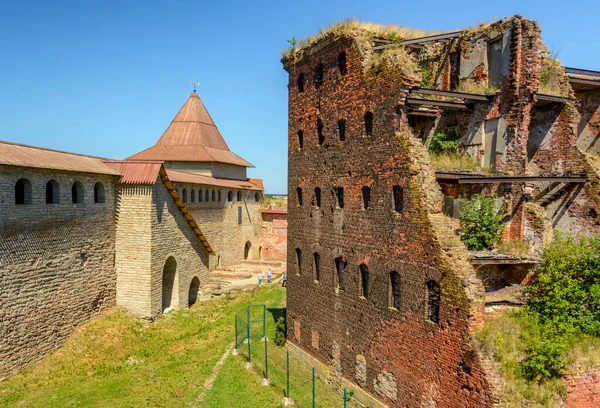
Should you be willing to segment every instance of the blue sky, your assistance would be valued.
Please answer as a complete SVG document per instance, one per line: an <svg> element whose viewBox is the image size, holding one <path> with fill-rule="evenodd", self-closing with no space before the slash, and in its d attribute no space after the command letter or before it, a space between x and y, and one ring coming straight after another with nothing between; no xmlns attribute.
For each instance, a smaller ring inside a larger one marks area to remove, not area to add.
<svg viewBox="0 0 600 408"><path fill-rule="evenodd" d="M56 1L0 0L0 140L4 140L117 159L121 159L155 144L191 91L190 80L200 81L198 92L230 147L236 153L256 165L248 175L264 179L267 194L285 192L287 187L287 77L280 64L281 52L291 37L303 38L338 20L353 18L385 24L390 23L425 29L451 30L518 13L540 22L546 45L559 51L559 58L564 65L600 70L600 44L597 40L597 21L600 5L597 1L473 1L273 1Z"/></svg>

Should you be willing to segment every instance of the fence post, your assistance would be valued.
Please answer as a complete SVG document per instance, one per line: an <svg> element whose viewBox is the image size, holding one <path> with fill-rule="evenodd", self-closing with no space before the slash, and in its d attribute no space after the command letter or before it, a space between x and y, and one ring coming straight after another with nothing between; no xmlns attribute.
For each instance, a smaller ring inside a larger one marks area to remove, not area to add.
<svg viewBox="0 0 600 408"><path fill-rule="evenodd" d="M290 379L289 354L289 350L286 350L286 370L287 374L286 376L287 380L286 381L286 385L287 397L290 398Z"/></svg>
<svg viewBox="0 0 600 408"><path fill-rule="evenodd" d="M266 305L263 305L263 335L265 351L265 377L268 381L269 379L268 366L268 343L266 335Z"/></svg>
<svg viewBox="0 0 600 408"><path fill-rule="evenodd" d="M247 331L248 351L248 362L251 362L251 348L250 323L250 306L247 306Z"/></svg>
<svg viewBox="0 0 600 408"><path fill-rule="evenodd" d="M315 369L316 368L312 367L312 408L315 408Z"/></svg>
<svg viewBox="0 0 600 408"><path fill-rule="evenodd" d="M233 348L237 349L238 347L238 323L237 314L234 315L235 319L235 347Z"/></svg>
<svg viewBox="0 0 600 408"><path fill-rule="evenodd" d="M344 408L347 408L347 391L345 387L344 390Z"/></svg>

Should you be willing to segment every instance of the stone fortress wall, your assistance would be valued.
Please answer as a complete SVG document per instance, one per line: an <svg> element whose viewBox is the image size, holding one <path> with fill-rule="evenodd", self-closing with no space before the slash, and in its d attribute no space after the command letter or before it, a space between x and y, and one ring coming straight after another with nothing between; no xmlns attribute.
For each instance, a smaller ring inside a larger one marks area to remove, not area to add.
<svg viewBox="0 0 600 408"><path fill-rule="evenodd" d="M0 379L34 362L59 347L75 328L108 307L115 305L116 279L114 270L115 254L115 194L118 177L106 175L53 171L38 169L0 166L0 269ZM19 179L29 180L25 189L25 204L15 204L15 185ZM83 188L83 203L72 203L72 184L78 181ZM53 203L46 203L46 185L51 179L56 182ZM94 187L97 182L102 183L104 193L103 202L94 202Z"/></svg>

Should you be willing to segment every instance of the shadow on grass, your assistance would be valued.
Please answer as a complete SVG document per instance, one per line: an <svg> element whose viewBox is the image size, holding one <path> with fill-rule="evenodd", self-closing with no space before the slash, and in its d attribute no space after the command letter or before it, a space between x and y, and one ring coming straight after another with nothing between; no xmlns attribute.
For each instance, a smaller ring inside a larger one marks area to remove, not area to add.
<svg viewBox="0 0 600 408"><path fill-rule="evenodd" d="M279 318L279 317L283 316L285 319L286 313L286 308L267 308L267 312L270 313L273 318L274 323L276 323Z"/></svg>

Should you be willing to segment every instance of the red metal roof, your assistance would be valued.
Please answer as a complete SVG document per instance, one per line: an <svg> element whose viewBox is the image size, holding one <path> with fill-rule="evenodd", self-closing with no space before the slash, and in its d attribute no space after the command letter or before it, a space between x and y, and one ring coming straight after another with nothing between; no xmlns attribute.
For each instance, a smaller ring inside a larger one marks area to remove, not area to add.
<svg viewBox="0 0 600 408"><path fill-rule="evenodd" d="M119 181L122 184L137 184L150 185L156 183L163 162L157 161L140 162L132 161L111 161L107 160L103 162L117 171L122 175Z"/></svg>
<svg viewBox="0 0 600 408"><path fill-rule="evenodd" d="M104 164L102 158L77 154L13 143L0 141L0 164L6 165L57 170L98 174L121 175L117 170Z"/></svg>
<svg viewBox="0 0 600 408"><path fill-rule="evenodd" d="M153 146L128 158L128 160L143 160L213 162L219 162L248 167L254 167L253 165L231 152L198 95L194 92L190 96L157 143Z"/></svg>
<svg viewBox="0 0 600 408"><path fill-rule="evenodd" d="M197 174L173 170L167 169L167 173L170 180L176 182L197 184L215 186L236 189L241 189L262 191L262 189L249 181L241 180L221 179L206 175Z"/></svg>

